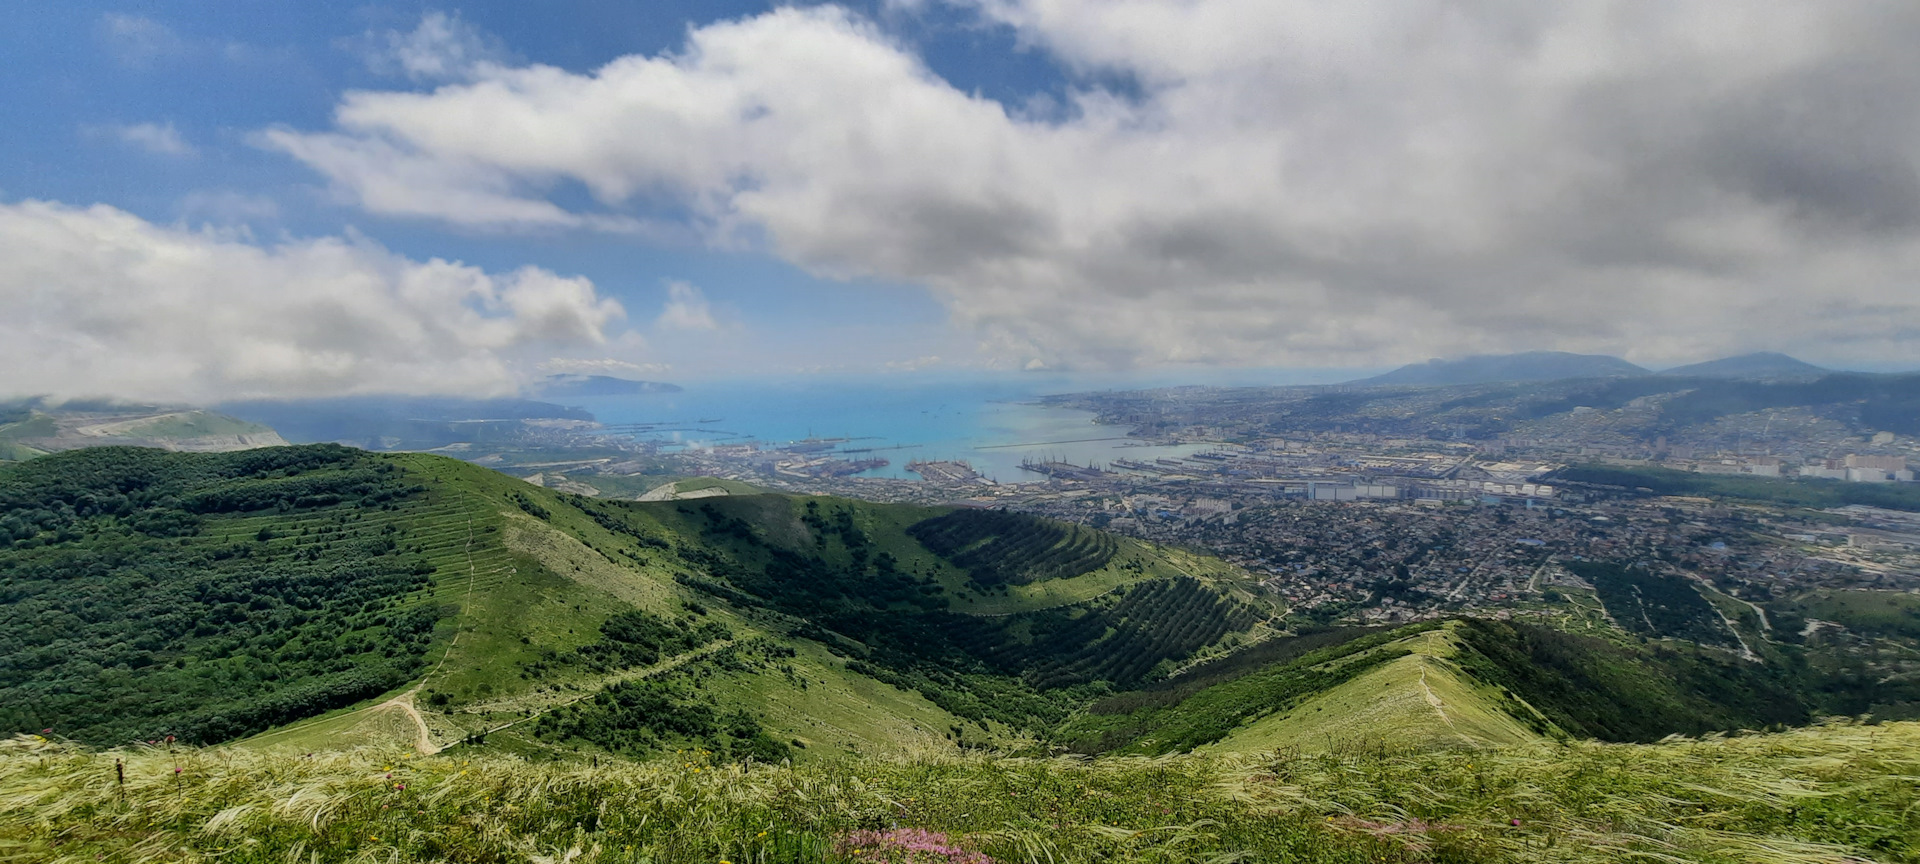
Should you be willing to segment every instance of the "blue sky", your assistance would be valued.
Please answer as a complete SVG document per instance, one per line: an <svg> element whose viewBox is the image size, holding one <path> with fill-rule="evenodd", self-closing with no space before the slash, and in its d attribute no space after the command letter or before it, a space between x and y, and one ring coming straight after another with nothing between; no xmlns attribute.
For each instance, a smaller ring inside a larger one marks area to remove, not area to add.
<svg viewBox="0 0 1920 864"><path fill-rule="evenodd" d="M648 2L269 4L237 2L49 3L13 3L0 30L0 243L1 361L22 391L184 398L372 392L506 392L556 370L674 379L799 373L1076 371L1145 381L1242 379L1277 367L1318 379L1440 356L1546 349L1616 354L1655 367L1762 349L1863 369L1920 365L1920 105L1919 14L1905 3L1785 4L1772 11L1622 0L1575 7L1230 0L883 0L835 4Z"/></svg>
<svg viewBox="0 0 1920 864"><path fill-rule="evenodd" d="M773 256L748 250L714 250L698 243L633 243L591 234L465 231L373 214L335 200L310 169L251 141L257 130L274 126L325 128L342 91L412 86L404 77L378 72L369 61L371 35L415 29L426 14L450 14L497 44L516 62L542 63L585 74L622 54L671 52L683 43L688 26L763 12L769 3L626 2L415 4L264 4L240 2L32 3L13 9L11 27L0 29L0 53L9 56L0 110L16 131L0 140L0 195L81 204L106 203L157 223L246 225L259 237L336 235L353 229L410 258L454 258L495 271L533 265L587 277L639 317L661 309L675 280L695 284L714 307L766 349L738 361L678 356L687 346L652 359L686 374L749 374L822 365L854 371L885 369L887 363L970 348L946 327L943 309L921 290L873 281L818 278ZM1016 101L1059 90L1066 80L1042 55L1013 46L1010 30L946 15L893 16L897 34L922 46L927 60L959 85ZM130 139L123 130L148 125L167 130L180 146ZM854 343L873 343L869 351L847 351Z"/></svg>

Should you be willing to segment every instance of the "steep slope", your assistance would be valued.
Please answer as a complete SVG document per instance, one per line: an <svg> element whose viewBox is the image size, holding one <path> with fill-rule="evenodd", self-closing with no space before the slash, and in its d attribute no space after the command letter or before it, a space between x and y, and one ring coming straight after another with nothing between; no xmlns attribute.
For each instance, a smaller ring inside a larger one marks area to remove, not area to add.
<svg viewBox="0 0 1920 864"><path fill-rule="evenodd" d="M1456 359L1436 359L1417 364L1411 364L1381 375L1352 382L1357 385L1443 386L1508 382L1542 381L1583 378L1610 378L1646 375L1648 370L1618 358L1604 355L1586 355L1555 351L1537 351L1505 355L1479 355Z"/></svg>
<svg viewBox="0 0 1920 864"><path fill-rule="evenodd" d="M1393 630L1366 628L1281 636L1159 682L1097 701L1065 723L1055 738L1075 752L1162 754L1198 749L1216 752L1323 751L1361 746L1440 747L1511 745L1546 738L1648 743L1671 735L1803 725L1852 683L1842 675L1810 669L1807 656L1771 644L1764 658L1745 658L1731 649L1671 639L1645 644L1618 630L1601 639L1534 624L1468 618L1415 624ZM1898 688L1881 687L1868 694L1886 703Z"/></svg>
<svg viewBox="0 0 1920 864"><path fill-rule="evenodd" d="M1115 685L1132 686L1229 647L1275 611L1224 564L1042 519L781 495L737 495L697 501L611 502L552 492L467 463L425 454L385 455L320 444L208 456L101 447L0 468L0 712L0 726L52 729L104 745L166 736L211 743L260 733L257 744L308 747L400 740L428 752L463 739L546 753L585 748L641 756L688 747L763 758L1044 734L1077 705ZM930 546L917 538L951 528Z"/></svg>
<svg viewBox="0 0 1920 864"><path fill-rule="evenodd" d="M1462 646L1455 627L1417 633L1394 644L1409 652L1287 709L1237 729L1206 750L1222 752L1255 752L1285 748L1298 751L1322 751L1362 745L1391 745L1399 747L1478 747L1524 743L1541 739L1544 718L1524 703L1503 698L1500 689L1478 680L1458 666Z"/></svg>

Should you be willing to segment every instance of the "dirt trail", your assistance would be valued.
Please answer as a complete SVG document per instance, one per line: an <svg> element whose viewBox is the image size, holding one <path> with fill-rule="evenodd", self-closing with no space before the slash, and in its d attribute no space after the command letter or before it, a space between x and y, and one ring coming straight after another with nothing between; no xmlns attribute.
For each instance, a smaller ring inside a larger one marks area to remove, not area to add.
<svg viewBox="0 0 1920 864"><path fill-rule="evenodd" d="M415 728L414 748L424 755L432 755L444 748L436 744L424 719L414 702L416 694L440 671L457 646L463 631L456 626L455 633L436 665L411 688L390 700L372 707L371 711L399 710L409 718ZM464 549L468 564L469 580L460 612L463 617L470 608L477 575L477 570L472 553L474 538L472 518L468 516L468 536Z"/></svg>
<svg viewBox="0 0 1920 864"><path fill-rule="evenodd" d="M1443 701L1431 689L1426 680L1427 670L1426 665L1421 665L1420 685L1424 693L1425 700L1436 712L1439 716L1451 729L1454 725L1445 711Z"/></svg>
<svg viewBox="0 0 1920 864"><path fill-rule="evenodd" d="M1761 658L1754 652L1731 618L1712 601L1708 592L1719 594L1737 602L1747 602L1720 592L1706 579L1697 575L1692 575L1693 580L1706 590L1699 592L1737 642L1739 646L1739 655L1745 660L1752 662L1760 662ZM1745 603L1759 613L1762 624L1766 624L1765 613L1751 603Z"/></svg>
<svg viewBox="0 0 1920 864"><path fill-rule="evenodd" d="M549 703L526 716L486 730L481 734L492 734L525 722L535 720L555 709L565 707L595 696L606 687L618 683L640 680L674 670L684 664L717 652L735 644L731 639L717 641L688 652L674 656L652 666L608 675L584 688L585 692L571 698ZM490 705L475 705L458 713L479 714L515 709L512 705L495 703Z"/></svg>
<svg viewBox="0 0 1920 864"><path fill-rule="evenodd" d="M433 755L443 749L435 743L423 718L413 703L417 687L371 709L377 711L397 709L406 715L414 725L416 732L414 746L422 755Z"/></svg>

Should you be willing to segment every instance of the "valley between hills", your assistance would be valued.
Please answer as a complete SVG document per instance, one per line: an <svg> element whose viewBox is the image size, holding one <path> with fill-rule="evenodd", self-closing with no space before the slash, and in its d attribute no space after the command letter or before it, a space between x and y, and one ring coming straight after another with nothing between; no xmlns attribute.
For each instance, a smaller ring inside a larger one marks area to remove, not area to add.
<svg viewBox="0 0 1920 864"><path fill-rule="evenodd" d="M1847 677L1842 661L1771 639L1749 619L1717 614L1739 645L1637 634L1613 625L1606 610L1569 601L1556 618L1442 618L1407 625L1331 626L1300 615L1240 568L1198 553L1017 512L766 493L654 502L612 501L546 489L452 458L313 445L199 454L113 447L74 450L0 467L0 727L20 732L0 757L0 796L33 819L0 823L0 852L17 860L866 860L844 848L849 832L906 826L946 833L995 860L1247 860L1916 860L1915 723L1830 719L1909 684ZM1699 615L1687 603L1653 598L1647 615ZM1672 587L1632 582L1636 597Z"/></svg>

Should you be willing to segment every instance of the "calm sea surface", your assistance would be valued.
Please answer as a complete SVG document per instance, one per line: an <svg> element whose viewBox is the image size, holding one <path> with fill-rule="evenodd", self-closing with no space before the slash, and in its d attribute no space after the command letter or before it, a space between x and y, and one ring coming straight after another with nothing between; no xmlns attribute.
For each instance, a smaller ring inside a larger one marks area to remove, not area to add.
<svg viewBox="0 0 1920 864"><path fill-rule="evenodd" d="M1026 375L965 378L897 375L689 383L682 393L628 397L564 400L587 409L605 424L662 424L636 433L640 437L674 441L693 447L753 441L774 445L813 437L854 439L838 445L846 458L886 458L891 463L864 476L913 477L904 467L915 459L964 459L988 477L1008 482L1040 478L1019 468L1022 459L1050 459L1103 466L1114 459L1148 460L1206 450L1206 445L1143 446L1126 438L1129 428L1095 425L1087 412L1042 407L1034 401L1044 394L1104 389L1115 384L1097 379ZM1178 383L1132 378L1127 389Z"/></svg>

